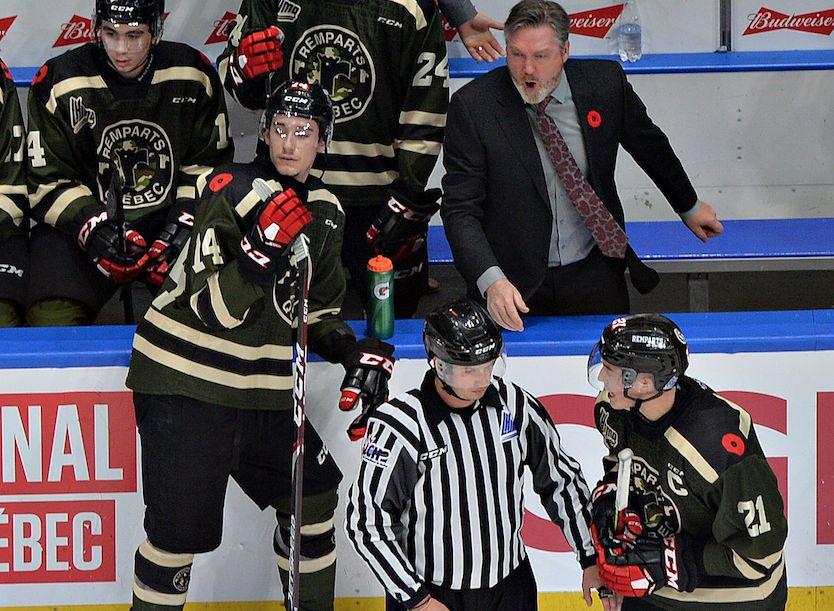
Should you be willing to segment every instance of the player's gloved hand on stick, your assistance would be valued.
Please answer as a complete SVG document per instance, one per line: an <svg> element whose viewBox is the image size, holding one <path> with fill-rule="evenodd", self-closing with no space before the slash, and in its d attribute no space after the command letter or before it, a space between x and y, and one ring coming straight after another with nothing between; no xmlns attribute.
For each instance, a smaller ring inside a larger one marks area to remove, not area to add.
<svg viewBox="0 0 834 611"><path fill-rule="evenodd" d="M284 33L277 27L271 26L264 29L250 32L242 37L238 46L235 50L230 65L235 83L240 84L245 80L250 80L270 73L280 68L283 64L283 53L281 48L284 38Z"/></svg>
<svg viewBox="0 0 834 611"><path fill-rule="evenodd" d="M191 234L194 222L194 216L190 211L181 210L168 219L169 221L148 250L149 261L144 270L144 281L151 287L159 288L163 283L175 261L184 248Z"/></svg>
<svg viewBox="0 0 834 611"><path fill-rule="evenodd" d="M388 202L382 206L376 218L367 231L366 236L367 241L377 254L385 256L396 262L404 259L421 248L427 236L429 222L433 214L439 210L439 200L442 194L441 189L430 189L416 194L401 181L397 181L390 187Z"/></svg>
<svg viewBox="0 0 834 611"><path fill-rule="evenodd" d="M638 512L630 508L617 512L615 507L616 493L617 488L616 483L602 479L592 493L592 522L596 527L602 545L611 553L616 554L623 553L636 539L644 534L645 529L641 518Z"/></svg>
<svg viewBox="0 0 834 611"><path fill-rule="evenodd" d="M338 407L343 411L353 410L361 401L361 413L350 425L347 432L352 442L364 437L368 419L376 408L388 399L388 383L393 371L394 357L393 359L394 346L374 338L365 338L357 342L354 350L345 359L346 374L341 385L341 395Z"/></svg>
<svg viewBox="0 0 834 611"><path fill-rule="evenodd" d="M108 218L107 211L87 208L81 214L80 228L77 234L77 242L93 261L101 273L114 282L121 284L135 280L149 259L147 253L147 244L143 236L134 229L124 229Z"/></svg>
<svg viewBox="0 0 834 611"><path fill-rule="evenodd" d="M289 247L304 227L313 220L312 214L297 196L293 188L280 192L275 192L269 200L265 202L255 214L255 222L240 242L241 250L238 258L242 271L263 284L270 284L278 268L278 261L287 252Z"/></svg>
<svg viewBox="0 0 834 611"><path fill-rule="evenodd" d="M595 523L591 525L592 538L598 555L597 562L600 576L606 586L618 594L629 597L641 597L649 595L659 588L667 586L679 591L693 591L698 585L700 572L695 556L698 552L685 535L680 534L665 538L649 537L639 537L619 554L614 554L602 542Z"/></svg>

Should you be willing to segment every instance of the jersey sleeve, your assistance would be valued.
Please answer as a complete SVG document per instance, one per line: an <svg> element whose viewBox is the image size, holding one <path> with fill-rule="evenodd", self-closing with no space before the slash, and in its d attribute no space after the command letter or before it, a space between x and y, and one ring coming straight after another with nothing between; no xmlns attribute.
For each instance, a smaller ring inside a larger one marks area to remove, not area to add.
<svg viewBox="0 0 834 611"><path fill-rule="evenodd" d="M524 410L522 429L526 444L525 462L532 472L534 488L551 520L560 527L576 553L581 566L585 568L594 564L596 557L590 533L590 493L578 462L562 449L559 434L544 406L533 396L513 385L507 392L524 394ZM513 399L508 397L508 404L513 405Z"/></svg>
<svg viewBox="0 0 834 611"><path fill-rule="evenodd" d="M276 1L271 0L243 0L237 14L235 25L230 34L226 49L221 54L218 59L218 68L221 81L228 92L245 108L252 110L262 110L265 106L266 84L266 76L254 79L237 82L229 69L229 63L232 59L242 37L250 32L267 28L276 24L274 17L277 13Z"/></svg>
<svg viewBox="0 0 834 611"><path fill-rule="evenodd" d="M247 320L253 305L264 299L268 288L247 280L240 271L237 255L243 235L233 204L227 197L227 191L215 192L208 190L197 206L195 222L186 257L178 260L172 275L189 307L206 327L214 329L232 329L241 325ZM180 265L184 266L179 270L175 269Z"/></svg>
<svg viewBox="0 0 834 611"><path fill-rule="evenodd" d="M439 0L438 3L440 9L451 25L456 28L475 17L477 10L470 0Z"/></svg>
<svg viewBox="0 0 834 611"><path fill-rule="evenodd" d="M310 191L308 200L315 201L325 198L324 205L317 205L312 211L314 216L320 215L319 222L308 232L319 231L325 233L316 240L321 245L313 261L313 275L310 289L308 318L310 345L315 351L328 360L338 363L341 359L341 351L329 348L333 343L332 338L349 338L348 343L352 345L353 332L341 317L341 308L346 288L346 284L341 259L345 216L335 196L323 189Z"/></svg>
<svg viewBox="0 0 834 611"><path fill-rule="evenodd" d="M76 230L75 223L78 213L88 205L104 211L104 206L82 180L87 173L84 163L78 156L72 145L73 130L65 114L65 109L56 99L47 65L40 69L45 78L39 81L37 75L30 90L27 103L29 127L28 183L31 212L34 219L71 234Z"/></svg>
<svg viewBox="0 0 834 611"><path fill-rule="evenodd" d="M416 31L412 32L406 50L406 55L411 61L404 61L402 77L407 89L399 119L398 133L395 145L399 174L409 187L419 192L424 190L442 147L449 97L448 74L448 62L445 40L443 36L440 15L435 8L418 13L425 23L418 18L416 22Z"/></svg>
<svg viewBox="0 0 834 611"><path fill-rule="evenodd" d="M362 457L358 478L350 489L346 517L346 533L358 553L367 563L387 592L407 608L421 601L428 594L414 568L399 543L404 533L400 518L407 507L418 479L416 451L408 445L379 417L371 417L362 449Z"/></svg>
<svg viewBox="0 0 834 611"><path fill-rule="evenodd" d="M234 155L234 146L229 134L229 121L224 94L218 75L210 63L206 61L205 71L208 76L208 84L200 102L189 146L180 166L175 211L186 210L193 213L194 205L198 195L197 184L201 177L205 178L215 167L232 162Z"/></svg>
<svg viewBox="0 0 834 611"><path fill-rule="evenodd" d="M704 568L707 575L717 575L756 580L769 576L782 559L783 548L787 534L787 526L781 494L778 489L776 477L763 456L754 454L735 464L722 473L715 486L720 499L712 530L713 538L706 542L703 553Z"/></svg>
<svg viewBox="0 0 834 611"><path fill-rule="evenodd" d="M28 207L25 173L25 132L21 109L15 86L7 67L0 61L0 73L2 80L0 88L0 243L14 234L25 232L24 220Z"/></svg>

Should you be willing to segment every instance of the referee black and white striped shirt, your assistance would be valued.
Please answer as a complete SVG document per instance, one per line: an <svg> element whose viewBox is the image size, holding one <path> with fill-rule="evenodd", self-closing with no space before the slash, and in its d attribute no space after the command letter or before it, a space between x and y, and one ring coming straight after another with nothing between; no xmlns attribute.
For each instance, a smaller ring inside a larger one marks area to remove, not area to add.
<svg viewBox="0 0 834 611"><path fill-rule="evenodd" d="M561 450L558 432L540 401L519 387L496 379L480 401L465 409L452 409L441 400L434 385L434 372L428 372L419 390L411 391L380 406L369 421L358 479L350 490L346 524L348 537L388 592L407 607L420 602L428 593L422 585L429 582L449 589L464 590L492 587L520 565L527 555L520 535L523 512L523 467L531 470L535 489L551 519L562 528L583 569L594 564L595 554L590 535L590 494L578 463Z"/></svg>

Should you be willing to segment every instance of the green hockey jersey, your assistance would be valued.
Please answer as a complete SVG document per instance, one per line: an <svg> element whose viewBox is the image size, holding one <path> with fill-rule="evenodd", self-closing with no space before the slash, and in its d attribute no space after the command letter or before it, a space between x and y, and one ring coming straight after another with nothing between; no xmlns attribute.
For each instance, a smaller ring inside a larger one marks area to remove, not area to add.
<svg viewBox="0 0 834 611"><path fill-rule="evenodd" d="M669 587L661 588L650 596L652 604L668 609L704 609L715 603L738 609L782 609L786 593L783 549L787 534L787 522L776 478L760 447L750 415L741 407L725 399L693 378L682 377L679 381L673 409L658 421L651 422L633 410L614 410L601 393L595 407L596 426L602 434L610 454L602 460L606 473L617 469L617 453L628 446L633 452L631 487L652 500L645 506L653 508L654 516L647 518L663 537L681 531L695 541L698 563L703 573L696 589L691 592L679 592Z"/></svg>
<svg viewBox="0 0 834 611"><path fill-rule="evenodd" d="M285 272L277 274L271 287L252 282L241 273L238 262L241 239L253 224L261 201L251 184L256 177L265 178L275 191L293 187L315 218L303 231L309 237L313 272L309 296L309 346L330 360L339 360L337 355L317 349L334 335L354 341L352 333L339 315L346 285L340 259L345 214L336 198L313 176L304 185L280 176L268 162L258 161L250 164L222 166L199 184L203 195L197 207L194 230L187 249L180 256L155 300L137 329L126 386L145 394L183 395L205 402L238 408L259 409L288 409L292 408L294 327L296 323L296 271L285 256Z"/></svg>
<svg viewBox="0 0 834 611"><path fill-rule="evenodd" d="M441 148L448 101L448 63L440 16L432 0L378 0L294 2L283 0L243 0L227 50L220 57L219 70L224 84L242 105L251 109L264 109L266 87L263 78L237 84L229 68L230 59L243 34L276 24L286 36L282 46L285 62L279 73L286 78L318 83L331 94L336 120L334 137L326 155L319 155L314 170L346 207L378 205L387 199L388 186L400 177L416 192L424 190Z"/></svg>
<svg viewBox="0 0 834 611"><path fill-rule="evenodd" d="M134 223L170 206L190 207L196 197L197 178L208 173L215 166L233 160L233 147L228 135L228 120L222 86L214 69L206 58L187 45L162 41L154 48L146 71L136 79L124 80L107 62L105 53L92 42L50 60L36 74L28 99L29 127L29 183L32 217L71 234L76 230L78 212L87 206L102 207L110 184L111 164L117 168L125 188L122 199L126 219Z"/></svg>
<svg viewBox="0 0 834 611"><path fill-rule="evenodd" d="M14 235L27 233L24 218L28 207L24 157L26 139L20 104L12 76L5 64L0 61L0 243Z"/></svg>

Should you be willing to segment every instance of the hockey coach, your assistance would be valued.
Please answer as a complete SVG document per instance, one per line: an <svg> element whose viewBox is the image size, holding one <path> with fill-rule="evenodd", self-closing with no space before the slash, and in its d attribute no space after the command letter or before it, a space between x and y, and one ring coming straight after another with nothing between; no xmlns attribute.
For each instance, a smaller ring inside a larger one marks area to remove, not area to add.
<svg viewBox="0 0 834 611"><path fill-rule="evenodd" d="M482 307L470 300L461 300L433 310L426 319L423 338L430 367L421 386L382 404L370 418L358 478L350 490L346 521L347 535L387 591L387 611L417 609L424 611L529 611L537 608L536 585L520 534L523 512L523 469L531 471L535 490L552 521L562 528L582 568L582 587L587 604L591 604L590 589L601 586L590 534L590 495L578 463L562 449L558 432L541 402L518 386L502 379L506 361L501 332ZM606 611L616 610L618 601L613 597L603 600Z"/></svg>

